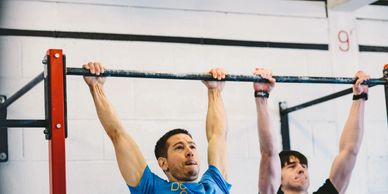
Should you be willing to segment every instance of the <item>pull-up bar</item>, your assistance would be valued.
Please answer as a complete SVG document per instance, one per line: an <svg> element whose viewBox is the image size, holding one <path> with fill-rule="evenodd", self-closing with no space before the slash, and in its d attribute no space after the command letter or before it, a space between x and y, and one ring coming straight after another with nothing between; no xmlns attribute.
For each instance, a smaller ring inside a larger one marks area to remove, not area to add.
<svg viewBox="0 0 388 194"><path fill-rule="evenodd" d="M181 73L183 74L171 73L158 72L144 71L122 70L112 70L108 69L100 76L113 77L125 77L144 78L167 79L195 80L216 80L210 74L206 73ZM355 78L341 77L321 77L299 76L273 76L276 82L289 83L315 83L338 84L353 84L356 80ZM223 81L230 81L253 82L267 82L267 80L259 76L251 75L243 75L227 74ZM67 68L66 74L69 75L95 76L97 75L91 74L88 70L81 68ZM374 78L366 81L364 84L371 85L388 85L388 80L381 78Z"/></svg>
<svg viewBox="0 0 388 194"><path fill-rule="evenodd" d="M166 79L194 80L215 80L210 74L204 73L183 73L179 74L175 73L155 72L147 71L121 70L111 70L107 69L101 76L114 77L124 77L143 78ZM286 83L315 83L338 84L353 84L356 78L342 77L322 77L300 76L273 76L277 82ZM27 84L8 99L2 104L0 104L0 109L7 107L44 79L43 73L41 73L37 76ZM267 80L259 76L251 75L243 75L227 74L223 81L257 82L266 82ZM81 68L66 68L66 75L97 76L92 74L88 70ZM388 85L388 80L381 78L374 78L366 81L364 84L369 85Z"/></svg>

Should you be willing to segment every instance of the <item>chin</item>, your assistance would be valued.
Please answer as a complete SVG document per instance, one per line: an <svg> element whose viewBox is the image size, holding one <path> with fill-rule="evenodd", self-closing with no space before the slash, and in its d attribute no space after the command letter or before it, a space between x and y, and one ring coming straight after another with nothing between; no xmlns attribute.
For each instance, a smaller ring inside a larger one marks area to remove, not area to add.
<svg viewBox="0 0 388 194"><path fill-rule="evenodd" d="M198 176L194 176L196 177L188 177L186 181L189 182L193 182L197 180L198 178Z"/></svg>
<svg viewBox="0 0 388 194"><path fill-rule="evenodd" d="M197 170L192 170L194 171L189 171L187 174L188 176L197 178L199 173L199 171Z"/></svg>
<svg viewBox="0 0 388 194"><path fill-rule="evenodd" d="M296 186L301 190L306 191L307 191L308 187L309 189L309 184L304 184Z"/></svg>
<svg viewBox="0 0 388 194"><path fill-rule="evenodd" d="M194 169L196 170L188 171L186 174L187 179L190 179L192 181L196 180L198 177L199 171L198 169Z"/></svg>
<svg viewBox="0 0 388 194"><path fill-rule="evenodd" d="M181 178L181 181L188 182L192 182L197 180L198 179L198 175L186 175L185 177Z"/></svg>

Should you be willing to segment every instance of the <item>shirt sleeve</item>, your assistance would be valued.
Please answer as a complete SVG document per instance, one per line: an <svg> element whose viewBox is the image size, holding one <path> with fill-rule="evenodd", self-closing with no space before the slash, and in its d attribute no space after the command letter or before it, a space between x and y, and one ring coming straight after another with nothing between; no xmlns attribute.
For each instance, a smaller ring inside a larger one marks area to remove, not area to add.
<svg viewBox="0 0 388 194"><path fill-rule="evenodd" d="M139 183L136 187L133 187L129 185L127 185L131 193L131 194L135 194L152 193L156 193L154 192L155 188L155 183L153 174L147 165L143 173L143 175Z"/></svg>
<svg viewBox="0 0 388 194"><path fill-rule="evenodd" d="M201 180L202 184L203 182L206 187L206 184L214 184L218 186L220 190L224 193L229 193L229 192L231 188L231 184L227 182L216 167L212 165L210 165L208 170L206 171Z"/></svg>

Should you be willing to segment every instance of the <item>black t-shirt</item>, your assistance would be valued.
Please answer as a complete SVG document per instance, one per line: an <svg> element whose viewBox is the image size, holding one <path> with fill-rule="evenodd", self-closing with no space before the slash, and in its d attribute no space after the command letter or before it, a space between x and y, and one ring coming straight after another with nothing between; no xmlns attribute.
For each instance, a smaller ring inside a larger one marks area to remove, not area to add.
<svg viewBox="0 0 388 194"><path fill-rule="evenodd" d="M327 179L325 182L317 191L313 192L313 194L339 194L335 187L334 186L331 182L330 179ZM284 194L282 190L281 189L280 187L277 193L278 194Z"/></svg>

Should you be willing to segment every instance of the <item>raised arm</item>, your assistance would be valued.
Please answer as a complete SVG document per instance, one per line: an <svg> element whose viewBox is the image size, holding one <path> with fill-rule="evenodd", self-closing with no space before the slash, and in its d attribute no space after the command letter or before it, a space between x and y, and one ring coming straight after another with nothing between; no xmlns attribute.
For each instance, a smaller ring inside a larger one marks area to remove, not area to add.
<svg viewBox="0 0 388 194"><path fill-rule="evenodd" d="M352 171L355 165L356 160L361 144L363 136L364 126L364 109L365 99L361 98L356 100L353 100L348 118L342 133L339 145L340 146L339 153L333 162L331 169L329 178L339 193L345 193L350 180ZM361 85L361 83L369 78L364 72L360 71L355 74L358 79L353 86L353 95L359 95L363 93L368 94L368 87L364 85Z"/></svg>
<svg viewBox="0 0 388 194"><path fill-rule="evenodd" d="M225 81L204 81L203 83L207 86L208 90L208 109L206 121L206 132L208 143L208 161L209 165L213 165L218 168L225 179L228 180L227 168L227 122L226 115L223 102L221 93L225 84ZM210 73L219 80L225 78L225 72L222 68L211 69Z"/></svg>
<svg viewBox="0 0 388 194"><path fill-rule="evenodd" d="M272 78L272 74L270 70L260 68L256 68L254 74L262 76L264 78L269 80L269 83L254 83L255 98L257 113L258 131L260 150L261 157L260 161L259 174L259 194L275 194L280 185L281 181L281 169L280 160L278 155L279 151L277 147L278 144L276 136L276 132L273 128L269 111L267 98L265 95L270 93L271 89L275 86L276 81Z"/></svg>
<svg viewBox="0 0 388 194"><path fill-rule="evenodd" d="M108 100L105 94L103 87L104 81L105 83L105 78L99 77L84 77L85 81L88 85L95 104L96 109L99 119L105 130L107 134L113 143L119 168L122 175L126 183L131 186L137 186L143 174L146 164L145 160L137 145L133 139L130 134L127 133L112 106ZM89 69L91 73L98 75L104 71L103 66L99 63L93 63L91 62L82 66L86 69Z"/></svg>

